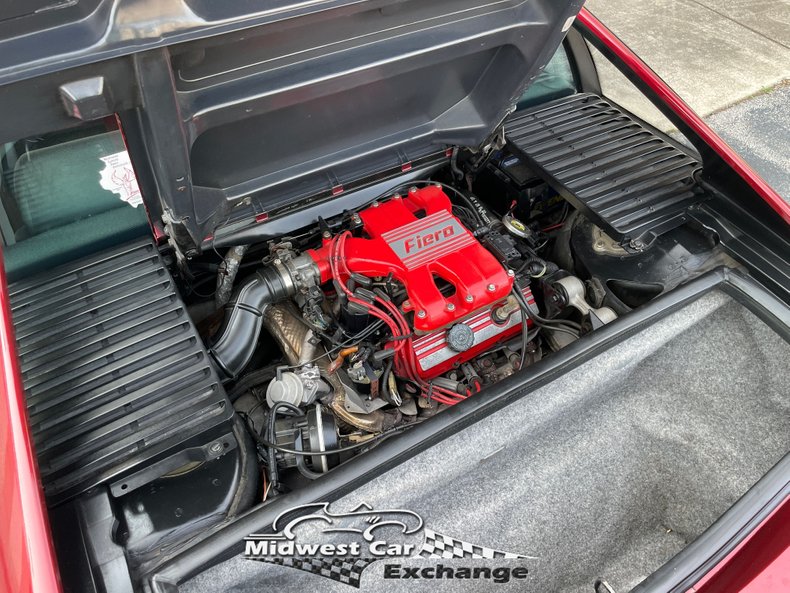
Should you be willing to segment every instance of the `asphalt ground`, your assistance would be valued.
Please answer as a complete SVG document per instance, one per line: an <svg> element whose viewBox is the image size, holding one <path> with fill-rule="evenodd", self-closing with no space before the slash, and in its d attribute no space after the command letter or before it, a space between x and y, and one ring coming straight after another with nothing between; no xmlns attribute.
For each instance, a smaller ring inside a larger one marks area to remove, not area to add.
<svg viewBox="0 0 790 593"><path fill-rule="evenodd" d="M707 117L708 124L753 167L786 201L790 202L790 86L784 85L769 92L746 100L734 106Z"/></svg>

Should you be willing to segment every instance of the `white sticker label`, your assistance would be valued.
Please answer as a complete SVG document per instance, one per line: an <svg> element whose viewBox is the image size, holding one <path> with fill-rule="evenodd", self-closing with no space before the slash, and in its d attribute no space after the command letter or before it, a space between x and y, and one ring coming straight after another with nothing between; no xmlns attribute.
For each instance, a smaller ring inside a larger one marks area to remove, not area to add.
<svg viewBox="0 0 790 593"><path fill-rule="evenodd" d="M100 171L100 183L101 187L119 195L120 199L135 207L142 205L142 198L130 160L128 153L126 150L100 158L106 166Z"/></svg>

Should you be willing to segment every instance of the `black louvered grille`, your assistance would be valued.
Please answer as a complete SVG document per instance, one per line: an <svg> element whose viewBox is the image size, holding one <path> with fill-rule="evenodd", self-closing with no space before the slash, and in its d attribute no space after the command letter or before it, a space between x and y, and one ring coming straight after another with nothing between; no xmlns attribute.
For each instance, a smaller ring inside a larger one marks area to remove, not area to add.
<svg viewBox="0 0 790 593"><path fill-rule="evenodd" d="M605 100L595 95L584 93L560 99L517 114L506 123L506 135L512 149L523 158L561 194L612 236L625 244L634 241L649 242L654 237L685 222L687 208L701 199L700 192L696 189L693 176L699 165L695 159L660 137Z"/></svg>
<svg viewBox="0 0 790 593"><path fill-rule="evenodd" d="M62 267L9 286L19 356L33 438L46 495L52 500L74 494L141 464L189 438L228 419L232 411L194 327L153 244L138 242Z"/></svg>

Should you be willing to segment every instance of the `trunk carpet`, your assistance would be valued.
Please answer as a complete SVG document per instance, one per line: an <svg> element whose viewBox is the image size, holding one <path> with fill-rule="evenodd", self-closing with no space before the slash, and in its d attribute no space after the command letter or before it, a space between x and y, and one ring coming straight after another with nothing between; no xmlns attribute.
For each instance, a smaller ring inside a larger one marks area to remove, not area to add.
<svg viewBox="0 0 790 593"><path fill-rule="evenodd" d="M333 509L351 510L363 501L377 508L411 509L422 516L428 528L465 541L536 557L525 562L530 572L527 580L506 583L452 580L384 580L380 561L363 572L361 590L391 591L524 590L546 592L592 592L595 577L604 577L618 593L628 591L703 532L790 449L790 346L738 303L720 293L712 293L535 392L381 476L333 505ZM249 561L237 556L184 584L181 591L351 591L350 586L289 568ZM418 560L418 565L435 566L436 560Z"/></svg>

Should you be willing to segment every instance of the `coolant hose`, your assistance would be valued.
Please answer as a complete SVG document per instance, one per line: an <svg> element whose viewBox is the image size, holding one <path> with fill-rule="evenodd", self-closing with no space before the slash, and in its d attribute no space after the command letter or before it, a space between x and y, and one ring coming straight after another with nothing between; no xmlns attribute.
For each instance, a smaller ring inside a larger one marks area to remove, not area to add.
<svg viewBox="0 0 790 593"><path fill-rule="evenodd" d="M219 368L228 378L235 379L243 370L249 362L256 348L263 323L263 313L268 306L292 296L293 292L293 285L285 282L281 273L275 267L264 267L244 281L226 306L225 320L209 352Z"/></svg>
<svg viewBox="0 0 790 593"><path fill-rule="evenodd" d="M517 272L517 274L524 272L528 274L530 278L538 279L550 276L558 271L559 267L552 262L547 261L539 257L530 257L521 265Z"/></svg>

